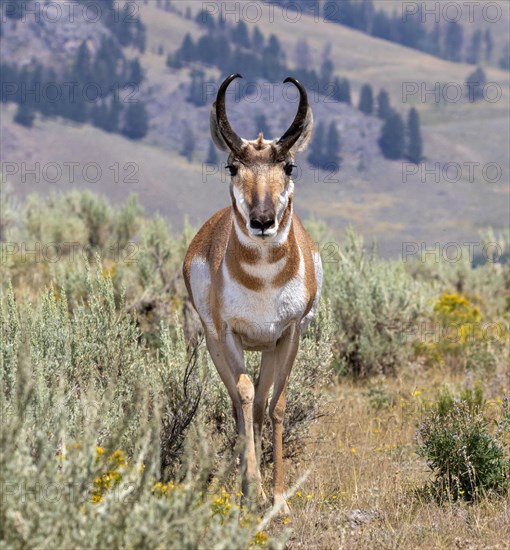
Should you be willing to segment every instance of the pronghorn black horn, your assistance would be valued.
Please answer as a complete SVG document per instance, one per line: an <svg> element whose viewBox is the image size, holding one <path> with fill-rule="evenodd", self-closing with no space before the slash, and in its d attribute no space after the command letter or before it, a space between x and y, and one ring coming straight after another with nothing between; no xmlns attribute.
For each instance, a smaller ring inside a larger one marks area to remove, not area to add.
<svg viewBox="0 0 510 550"><path fill-rule="evenodd" d="M297 113L292 124L276 144L280 153L286 154L296 142L302 134L306 121L308 109L308 100L307 93L303 85L296 79L292 77L287 77L284 81L284 83L290 82L298 88L300 95L300 99Z"/></svg>
<svg viewBox="0 0 510 550"><path fill-rule="evenodd" d="M221 85L218 91L216 101L216 118L220 132L225 142L236 156L241 156L243 151L244 143L242 139L234 132L228 120L226 112L225 101L225 94L227 89L231 82L237 78L243 78L239 73L235 73L226 78Z"/></svg>

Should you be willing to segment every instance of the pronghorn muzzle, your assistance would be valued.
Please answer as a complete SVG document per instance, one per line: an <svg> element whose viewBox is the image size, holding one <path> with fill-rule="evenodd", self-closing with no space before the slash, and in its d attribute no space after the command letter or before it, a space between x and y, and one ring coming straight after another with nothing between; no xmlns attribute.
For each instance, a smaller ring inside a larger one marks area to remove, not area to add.
<svg viewBox="0 0 510 550"><path fill-rule="evenodd" d="M264 236L268 230L274 227L276 215L275 209L270 199L262 202L257 202L251 210L250 213L250 228L256 231L260 231L260 236Z"/></svg>

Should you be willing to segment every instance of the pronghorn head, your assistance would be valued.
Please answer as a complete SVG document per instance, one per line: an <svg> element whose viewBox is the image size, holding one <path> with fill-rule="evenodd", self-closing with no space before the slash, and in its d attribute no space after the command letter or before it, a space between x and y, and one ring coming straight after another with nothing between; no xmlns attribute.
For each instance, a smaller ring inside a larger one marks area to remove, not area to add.
<svg viewBox="0 0 510 550"><path fill-rule="evenodd" d="M248 141L238 136L231 127L226 114L225 101L225 93L230 83L242 75L234 74L226 79L219 88L216 100L212 107L210 122L213 142L223 151L229 151L227 165L232 179L231 186L231 193L236 221L244 233L253 238L271 238L276 236L285 213L291 206L294 185L291 178L295 153L306 148L311 137L313 118L308 102L306 90L300 82L290 77L283 82L292 82L299 90L300 98L297 114L289 129L279 139L265 140L261 132L256 140Z"/></svg>

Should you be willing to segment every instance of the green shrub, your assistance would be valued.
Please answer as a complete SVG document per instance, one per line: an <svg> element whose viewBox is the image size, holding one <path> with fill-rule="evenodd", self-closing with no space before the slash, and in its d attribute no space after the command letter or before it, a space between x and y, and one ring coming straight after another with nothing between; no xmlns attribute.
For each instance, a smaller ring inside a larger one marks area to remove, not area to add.
<svg viewBox="0 0 510 550"><path fill-rule="evenodd" d="M509 433L508 414L508 401L504 405L502 417L496 423L496 430L490 431L490 422L485 413L485 403L481 386L462 391L460 398L454 398L448 388L439 393L435 404L426 414L417 434L420 444L418 453L425 458L435 477L428 488L439 502L461 499L472 502L490 493L505 494L510 486L510 464L509 447L505 451L504 432Z"/></svg>
<svg viewBox="0 0 510 550"><path fill-rule="evenodd" d="M371 406L377 411L390 407L394 404L394 400L388 393L384 385L380 383L370 386L366 392L368 398Z"/></svg>
<svg viewBox="0 0 510 550"><path fill-rule="evenodd" d="M8 547L34 546L69 547L246 547L258 543L278 547L278 541L265 540L264 522L244 515L234 497L226 497L221 485L234 484L235 457L224 450L234 450L235 430L230 400L202 344L187 348L180 308L172 308L156 334L147 338L127 296L134 292L147 257L139 266L122 266L123 273L112 278L110 270L80 262L60 272L53 285L42 292L29 287L4 287L0 297L2 450L0 480L2 501L0 542ZM312 325L303 341L288 391L285 437L288 454L298 454L312 421L324 413L329 398L325 387L330 379L331 327L327 305L323 303L317 323ZM157 220L141 229L153 250L159 250L163 269L170 269L184 241L173 241L159 231L163 221ZM147 273L147 288L157 294L165 278L156 272L152 281ZM121 465L97 460L97 446L103 448L106 456L124 457ZM116 285L117 276L131 285L124 290ZM251 354L249 363L255 370L259 355ZM167 288L170 296L178 292L177 285ZM266 430L264 444L267 450L270 432ZM30 297L19 297L28 290ZM211 489L211 478L218 480Z"/></svg>
<svg viewBox="0 0 510 550"><path fill-rule="evenodd" d="M348 373L357 376L364 376L382 373L394 373L397 367L407 361L413 353L412 343L406 337L407 333L425 311L425 305L427 294L425 285L414 281L406 272L402 263L383 261L377 258L374 249L369 254L365 249L363 239L349 229L345 241L338 249L338 256L336 262L331 256L325 263L326 268L325 281L325 295L331 302L332 316L336 331L334 335L335 363L337 371L341 374Z"/></svg>
<svg viewBox="0 0 510 550"><path fill-rule="evenodd" d="M222 496L220 486L210 486L214 470L217 479L228 481L233 464L217 459L212 438L206 437L197 410L203 394L202 377L206 366L203 353L188 354L179 324L171 331L162 327L160 352L155 354L146 349L133 317L125 311L124 301L116 301L113 282L98 269L95 276L86 275L87 299L69 312L65 292L49 288L34 305L17 303L12 289L7 289L1 299L0 324L2 338L1 373L1 428L0 487L2 496L0 542L4 547L101 548L120 547L211 548L245 547L266 540L262 523L256 518L246 517L234 499ZM168 491L168 483L161 484L161 469L167 465L165 474L179 490Z"/></svg>

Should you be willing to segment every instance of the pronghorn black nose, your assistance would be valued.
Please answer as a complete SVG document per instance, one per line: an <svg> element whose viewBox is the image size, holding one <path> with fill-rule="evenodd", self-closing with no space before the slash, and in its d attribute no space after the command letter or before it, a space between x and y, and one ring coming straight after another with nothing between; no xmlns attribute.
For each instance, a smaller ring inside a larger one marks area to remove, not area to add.
<svg viewBox="0 0 510 550"><path fill-rule="evenodd" d="M273 226L275 221L271 216L261 215L255 218L250 218L250 227L253 229L257 229L262 231L262 233Z"/></svg>

